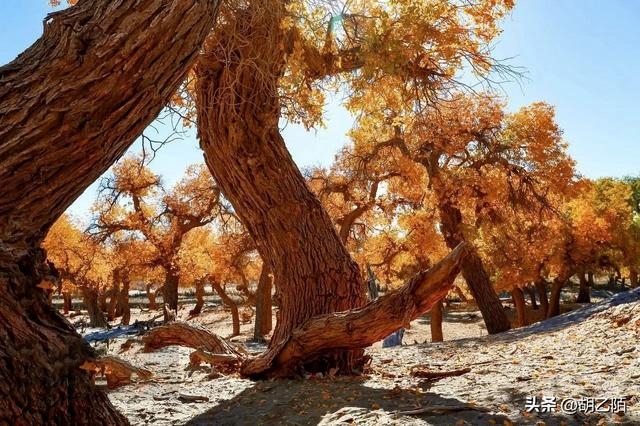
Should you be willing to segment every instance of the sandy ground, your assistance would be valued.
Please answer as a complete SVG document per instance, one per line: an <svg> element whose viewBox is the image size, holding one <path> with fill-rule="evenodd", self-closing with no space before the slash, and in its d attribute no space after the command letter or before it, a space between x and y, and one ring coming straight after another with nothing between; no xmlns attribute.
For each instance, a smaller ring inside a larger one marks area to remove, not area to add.
<svg viewBox="0 0 640 426"><path fill-rule="evenodd" d="M330 424L419 424L455 425L510 424L640 424L640 290L635 290L565 314L559 317L495 336L486 336L480 314L463 306L452 306L445 315L444 330L446 342L434 344L429 342L429 317L419 318L406 333L404 346L384 349L378 344L367 351L372 358L370 371L362 377L321 378L254 382L234 375L211 379L207 368L191 371L187 369L189 348L171 347L152 353L143 353L137 344L120 354L121 338L96 345L100 351L118 355L153 372L155 377L146 382L139 382L108 392L112 403L136 425L219 425L290 424L295 425ZM573 414L553 413L530 413L525 410L526 398L531 396L565 398L625 398L626 414L622 416L614 413ZM230 333L229 314L212 302L201 316L192 320L223 336ZM433 372L459 370L465 368L471 369L461 376L431 380L414 376L412 372L417 370ZM242 324L242 335L232 339L252 352L260 352L265 347L249 341L253 325ZM183 395L205 397L207 401L183 402ZM147 318L155 314L136 309L132 318ZM179 312L183 318L187 316L188 306Z"/></svg>

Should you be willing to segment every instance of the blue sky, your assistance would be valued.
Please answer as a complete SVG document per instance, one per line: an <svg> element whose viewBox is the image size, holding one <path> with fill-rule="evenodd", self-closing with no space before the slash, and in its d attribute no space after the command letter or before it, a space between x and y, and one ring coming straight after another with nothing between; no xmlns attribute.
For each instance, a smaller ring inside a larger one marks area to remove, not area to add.
<svg viewBox="0 0 640 426"><path fill-rule="evenodd" d="M502 88L509 98L509 109L514 110L531 102L543 100L557 106L557 119L564 131L571 155L576 159L579 172L588 177L635 175L640 174L640 107L640 30L640 2L632 0L519 0L512 14L504 22L504 31L495 47L495 57L510 58L509 64L526 68L526 78L521 84L505 83ZM295 161L301 167L330 164L336 151L347 142L345 134L354 121L340 106L339 99L333 99L326 107L327 128L309 133L297 126L288 126L284 131L284 137ZM0 63L8 63L42 34L42 20L51 10L46 0L2 0L0 6ZM203 160L195 135L192 131L186 138L163 147L150 165L169 185L179 179L187 165ZM92 185L70 208L74 214L85 215L96 194L96 185ZM139 151L141 142L136 142L131 150Z"/></svg>

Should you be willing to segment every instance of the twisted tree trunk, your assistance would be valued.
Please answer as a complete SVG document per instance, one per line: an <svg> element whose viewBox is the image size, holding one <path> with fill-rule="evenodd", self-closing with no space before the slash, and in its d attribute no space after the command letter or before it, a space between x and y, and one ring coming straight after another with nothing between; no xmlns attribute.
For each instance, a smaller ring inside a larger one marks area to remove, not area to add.
<svg viewBox="0 0 640 426"><path fill-rule="evenodd" d="M264 336L268 334L272 329L272 300L271 295L272 291L273 277L268 267L264 263L261 273L256 292L256 314L254 330L254 339L260 341L264 340Z"/></svg>
<svg viewBox="0 0 640 426"><path fill-rule="evenodd" d="M214 22L217 2L212 0L84 0L74 7L49 15L45 23L43 36L13 62L0 68L0 227L0 403L0 424L127 424L126 418L117 413L104 394L94 387L88 374L78 367L94 355L93 351L62 316L48 305L42 291L36 284L56 273L45 262L45 252L38 247L51 225L70 204L119 157L157 115L184 78Z"/></svg>
<svg viewBox="0 0 640 426"><path fill-rule="evenodd" d="M245 10L229 18L224 27L210 43L196 69L197 76L196 101L198 112L198 131L206 162L220 187L255 241L261 257L274 274L275 296L279 309L277 322L269 349L263 356L262 368L268 369L292 336L293 330L314 316L360 307L366 302L365 289L358 268L342 243L329 216L307 186L303 177L287 150L279 131L280 106L277 91L277 84L284 68L283 36L281 23L283 1L263 0L250 3ZM345 373L361 367L364 352L359 349L336 348L305 362L308 370L327 371L334 366Z"/></svg>
<svg viewBox="0 0 640 426"><path fill-rule="evenodd" d="M198 279L195 281L196 297L196 304L193 309L189 313L189 315L194 316L200 314L204 305L204 295L205 291L204 286L204 279Z"/></svg>

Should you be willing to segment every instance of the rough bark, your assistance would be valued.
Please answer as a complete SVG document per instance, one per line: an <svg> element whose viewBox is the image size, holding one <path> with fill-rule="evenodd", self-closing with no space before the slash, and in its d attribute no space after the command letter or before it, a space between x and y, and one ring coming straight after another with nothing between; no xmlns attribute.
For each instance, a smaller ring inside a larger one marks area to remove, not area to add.
<svg viewBox="0 0 640 426"><path fill-rule="evenodd" d="M543 278L539 278L534 282L540 301L540 306L542 311L546 314L549 309L549 304L547 292L547 287L546 282Z"/></svg>
<svg viewBox="0 0 640 426"><path fill-rule="evenodd" d="M485 270L482 260L474 249L470 247L469 252L462 265L462 274L482 314L488 333L493 334L505 331L511 327L498 296L493 287ZM438 204L442 232L447 245L451 250L465 240L462 230L462 215L459 209L448 200L441 198Z"/></svg>
<svg viewBox="0 0 640 426"><path fill-rule="evenodd" d="M518 327L522 327L528 325L526 313L526 305L524 296L524 292L518 287L515 287L511 292L512 297L514 305L516 309Z"/></svg>
<svg viewBox="0 0 640 426"><path fill-rule="evenodd" d="M107 314L108 311L107 296L106 292L102 291L98 292L98 305L100 310L103 314Z"/></svg>
<svg viewBox="0 0 640 426"><path fill-rule="evenodd" d="M315 316L294 330L290 338L283 346L274 359L268 360L263 357L251 359L244 363L242 369L243 374L273 377L291 376L293 372L298 372L301 365L314 362L314 359L332 351L366 347L382 339L422 315L429 310L448 293L459 270L461 262L465 255L466 247L464 242L432 268L414 275L401 289L390 292L361 308L348 311Z"/></svg>
<svg viewBox="0 0 640 426"><path fill-rule="evenodd" d="M74 7L49 15L45 22L43 36L13 62L0 68L0 222L0 382L0 424L127 424L126 419L116 412L104 394L93 386L87 374L77 367L94 353L62 316L47 305L41 290L35 286L48 274L43 251L38 248L48 229L66 208L119 157L159 112L184 78L214 22L217 2L213 0L84 0Z"/></svg>
<svg viewBox="0 0 640 426"><path fill-rule="evenodd" d="M591 294L590 290L591 290L589 285L588 280L584 273L578 273L579 283L579 291L576 299L576 303L591 303Z"/></svg>
<svg viewBox="0 0 640 426"><path fill-rule="evenodd" d="M280 19L284 2L272 1L251 2L244 13L229 20L225 27L209 45L197 67L196 101L200 142L208 167L255 242L262 258L274 274L275 299L279 308L278 319L268 351L263 356L268 366L290 339L294 329L315 316L361 307L366 302L365 289L359 271L339 237L330 218L318 200L308 188L302 175L292 159L279 132L280 108L276 85L284 69L283 35ZM363 363L363 350L347 351L341 349L327 354L321 368L327 370L333 366L346 373L358 368Z"/></svg>
<svg viewBox="0 0 640 426"><path fill-rule="evenodd" d="M204 285L204 280L199 279L195 281L196 299L196 304L192 310L189 313L190 316L195 316L200 314L204 305L204 296L205 292Z"/></svg>
<svg viewBox="0 0 640 426"><path fill-rule="evenodd" d="M430 313L431 319L430 323L431 335L431 342L442 342L443 340L442 319L443 321L443 305L442 301L438 301L432 308Z"/></svg>
<svg viewBox="0 0 640 426"><path fill-rule="evenodd" d="M81 368L87 370L96 372L99 371L106 377L108 389L113 389L131 383L131 377L134 372L139 380L149 380L152 376L151 371L134 366L127 361L115 356L102 356L94 362L85 363Z"/></svg>
<svg viewBox="0 0 640 426"><path fill-rule="evenodd" d="M216 292L221 299L224 304L231 310L232 316L232 336L236 336L240 334L240 324L238 307L236 302L232 298L228 296L224 288L220 284L220 283L214 280L211 280L211 284L212 290Z"/></svg>
<svg viewBox="0 0 640 426"><path fill-rule="evenodd" d="M266 263L262 269L257 288L256 295L256 313L254 331L254 339L260 341L264 340L264 336L268 335L272 329L272 293L273 277Z"/></svg>

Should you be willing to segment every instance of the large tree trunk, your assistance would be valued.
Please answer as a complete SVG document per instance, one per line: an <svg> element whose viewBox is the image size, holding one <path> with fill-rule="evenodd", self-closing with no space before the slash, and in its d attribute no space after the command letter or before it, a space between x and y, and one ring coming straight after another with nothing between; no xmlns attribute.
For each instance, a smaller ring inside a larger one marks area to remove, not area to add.
<svg viewBox="0 0 640 426"><path fill-rule="evenodd" d="M103 312L100 308L99 303L99 295L97 291L93 289L84 287L82 288L83 298L84 303L88 313L89 319L89 325L92 327L102 327L106 328L108 324Z"/></svg>
<svg viewBox="0 0 640 426"><path fill-rule="evenodd" d="M169 266L165 268L165 280L164 284L162 288L163 299L163 303L166 309L164 311L166 315L167 310L171 311L175 314L177 314L178 304L178 295L179 275L173 271L173 269ZM168 319L165 314L164 320L167 321Z"/></svg>
<svg viewBox="0 0 640 426"><path fill-rule="evenodd" d="M282 1L265 0L250 3L244 11L229 19L225 26L210 43L197 67L197 87L198 131L206 162L214 177L256 243L259 253L274 275L275 299L279 309L277 323L262 365L267 368L291 338L293 330L314 316L357 308L366 303L365 288L357 266L342 243L329 216L308 188L302 175L293 161L279 132L280 108L276 85L284 67L283 36L281 23ZM318 358L318 362L307 368L327 371L334 366L344 373L358 369L363 361L363 350L335 349Z"/></svg>
<svg viewBox="0 0 640 426"><path fill-rule="evenodd" d="M442 328L443 314L443 304L441 300L433 306L430 312L431 322L430 320L431 338L431 342L443 342L443 332Z"/></svg>
<svg viewBox="0 0 640 426"><path fill-rule="evenodd" d="M62 316L46 304L42 291L35 286L48 275L44 252L38 248L48 229L66 208L121 155L157 115L184 78L214 22L217 2L213 0L85 0L73 7L50 15L44 23L44 35L14 61L0 68L0 223L0 367L0 424L127 424L126 418L117 413L104 394L92 385L89 375L78 367L94 353Z"/></svg>
<svg viewBox="0 0 640 426"><path fill-rule="evenodd" d="M256 292L256 314L254 330L254 339L260 341L264 340L264 338L272 329L272 291L273 277L267 265L263 264L261 273Z"/></svg>
<svg viewBox="0 0 640 426"><path fill-rule="evenodd" d="M584 273L580 272L578 275L579 281L579 291L576 299L576 303L591 303L591 298L590 289L589 285L588 280Z"/></svg>
<svg viewBox="0 0 640 426"><path fill-rule="evenodd" d="M511 292L512 298L516 309L518 326L521 327L528 325L526 314L526 306L523 291L519 287L515 287Z"/></svg>
<svg viewBox="0 0 640 426"><path fill-rule="evenodd" d="M236 336L240 334L240 325L238 307L236 302L232 298L228 296L221 284L214 280L211 280L211 285L212 289L216 292L226 306L230 308L232 315L232 336Z"/></svg>
<svg viewBox="0 0 640 426"><path fill-rule="evenodd" d="M468 254L463 261L462 268L462 274L482 314L488 333L493 334L505 331L510 328L510 324L497 294L494 289L484 268L482 260L475 250L471 247ZM440 212L441 226L445 242L451 250L465 240L462 230L462 216L460 210L447 199L442 199L438 206Z"/></svg>
<svg viewBox="0 0 640 426"><path fill-rule="evenodd" d="M540 301L540 305L541 309L545 314L545 316L549 309L549 304L547 292L547 287L546 282L544 278L539 278L534 282Z"/></svg>

